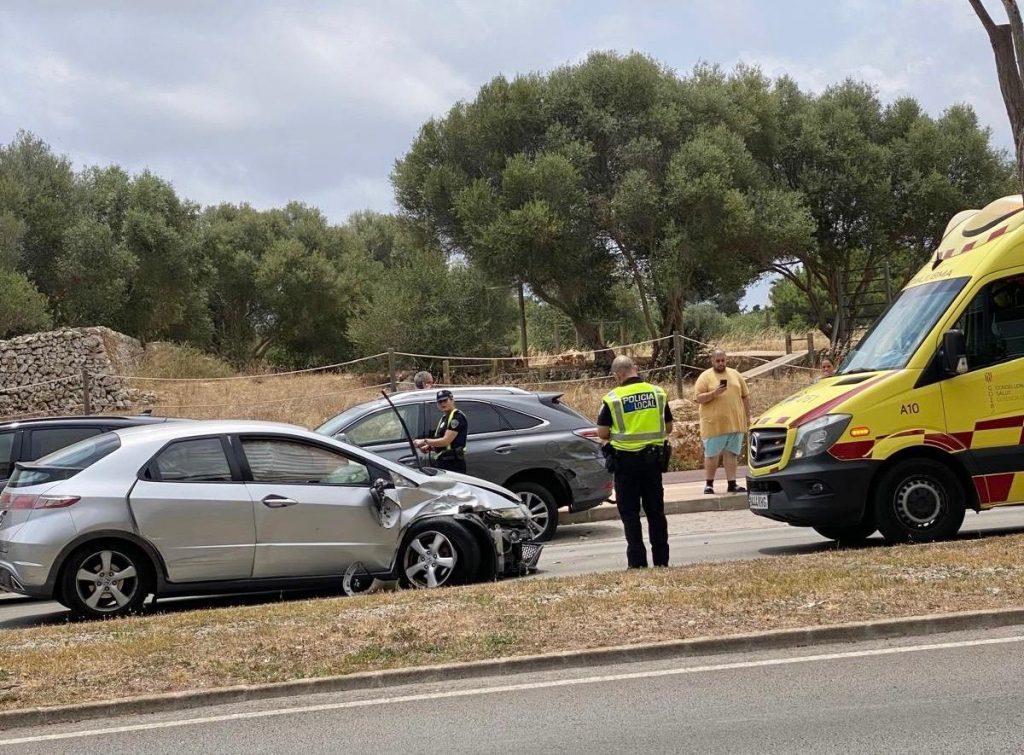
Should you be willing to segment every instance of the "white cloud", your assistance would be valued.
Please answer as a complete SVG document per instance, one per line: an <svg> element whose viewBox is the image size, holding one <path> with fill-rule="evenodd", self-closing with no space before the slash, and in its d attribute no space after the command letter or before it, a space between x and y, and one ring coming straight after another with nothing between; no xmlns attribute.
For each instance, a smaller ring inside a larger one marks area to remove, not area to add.
<svg viewBox="0 0 1024 755"><path fill-rule="evenodd" d="M118 163L133 171L148 167L173 183L181 194L205 203L249 200L254 206L279 206L291 198L317 205L334 221L366 206L386 211L394 207L388 176L426 118L443 115L458 99L469 99L492 76L548 70L596 49L641 50L685 75L699 59L730 66L741 60L758 64L770 75L790 74L805 88L818 91L848 75L870 81L885 100L909 93L935 114L954 102L970 102L1003 146L1010 142L987 39L964 0L791 0L781 3L729 0L670 3L640 0L625 6L615 0L502 0L379 0L373 3L290 0L105 4L52 1L9 5L0 32L0 144L9 141L19 127L31 130L79 163Z"/></svg>

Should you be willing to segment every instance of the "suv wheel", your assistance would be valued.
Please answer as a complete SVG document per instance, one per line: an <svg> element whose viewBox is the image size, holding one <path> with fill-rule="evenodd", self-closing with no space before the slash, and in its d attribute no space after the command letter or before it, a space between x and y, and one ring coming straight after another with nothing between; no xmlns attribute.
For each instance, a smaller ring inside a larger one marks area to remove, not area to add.
<svg viewBox="0 0 1024 755"><path fill-rule="evenodd" d="M530 513L529 527L534 541L544 542L552 538L558 526L558 507L554 497L548 489L542 485L530 482L517 482L507 486L510 491L516 492Z"/></svg>
<svg viewBox="0 0 1024 755"><path fill-rule="evenodd" d="M116 617L138 612L152 588L148 561L139 550L127 543L106 541L87 544L74 551L65 563L61 583L61 597L63 602L77 616L91 618Z"/></svg>

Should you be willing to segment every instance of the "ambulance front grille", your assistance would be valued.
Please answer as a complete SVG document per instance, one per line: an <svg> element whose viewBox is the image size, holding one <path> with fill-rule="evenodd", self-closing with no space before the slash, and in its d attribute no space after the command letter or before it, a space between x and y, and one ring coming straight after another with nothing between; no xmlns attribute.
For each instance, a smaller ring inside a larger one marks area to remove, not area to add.
<svg viewBox="0 0 1024 755"><path fill-rule="evenodd" d="M785 448L787 432L785 428L772 428L770 429L755 429L750 432L748 447L748 460L750 465L756 467L762 467L777 463L781 461Z"/></svg>

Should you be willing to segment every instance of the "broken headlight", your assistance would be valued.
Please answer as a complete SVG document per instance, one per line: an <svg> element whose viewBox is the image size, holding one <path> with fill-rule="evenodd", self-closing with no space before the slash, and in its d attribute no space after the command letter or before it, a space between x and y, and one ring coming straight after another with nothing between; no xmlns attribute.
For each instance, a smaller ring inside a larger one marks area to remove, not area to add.
<svg viewBox="0 0 1024 755"><path fill-rule="evenodd" d="M525 507L521 505L498 509L489 509L483 512L483 516L490 521L499 522L524 522L530 517Z"/></svg>

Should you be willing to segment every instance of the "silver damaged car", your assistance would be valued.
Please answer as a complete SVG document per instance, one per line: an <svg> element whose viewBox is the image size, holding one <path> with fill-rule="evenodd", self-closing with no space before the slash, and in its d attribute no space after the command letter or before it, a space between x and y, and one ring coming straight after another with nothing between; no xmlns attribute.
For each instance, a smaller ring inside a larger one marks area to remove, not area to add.
<svg viewBox="0 0 1024 755"><path fill-rule="evenodd" d="M340 584L353 591L387 580L411 587L436 587L520 575L535 568L542 547L529 542L528 514L515 494L499 486L467 476L434 470L418 471L341 442L290 425L240 421L208 421L123 429L89 438L31 463L20 463L0 496L0 586L9 591L59 601L81 617L118 616L138 610L149 595L217 593Z"/></svg>

